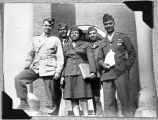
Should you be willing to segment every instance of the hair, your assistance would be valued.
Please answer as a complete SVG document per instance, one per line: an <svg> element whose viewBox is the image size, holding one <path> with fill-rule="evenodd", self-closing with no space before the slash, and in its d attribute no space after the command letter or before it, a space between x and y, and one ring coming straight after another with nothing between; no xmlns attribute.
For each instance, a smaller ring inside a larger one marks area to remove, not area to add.
<svg viewBox="0 0 158 120"><path fill-rule="evenodd" d="M77 27L73 27L72 29L71 27L70 33L70 35L72 31L79 31L79 38L81 38L83 34L83 31Z"/></svg>
<svg viewBox="0 0 158 120"><path fill-rule="evenodd" d="M47 18L43 20L43 25L46 20L49 24L54 25L55 19L56 18Z"/></svg>

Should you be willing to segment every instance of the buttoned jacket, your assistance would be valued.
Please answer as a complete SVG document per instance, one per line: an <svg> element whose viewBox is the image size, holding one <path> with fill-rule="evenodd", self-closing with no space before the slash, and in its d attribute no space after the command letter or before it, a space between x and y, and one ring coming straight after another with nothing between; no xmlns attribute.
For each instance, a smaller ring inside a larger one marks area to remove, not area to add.
<svg viewBox="0 0 158 120"><path fill-rule="evenodd" d="M27 57L27 62L30 62L30 68L32 68L37 74L38 72L40 76L47 76L54 75L56 72L61 73L62 67L63 69L64 60L63 51L60 39L58 37L54 36L50 36L46 37L44 34L44 33L39 36L35 36L33 39L32 43L32 47Z"/></svg>
<svg viewBox="0 0 158 120"><path fill-rule="evenodd" d="M104 80L115 79L124 73L128 70L130 70L134 63L136 58L136 53L134 47L131 42L129 37L125 34L123 33L115 32L115 33L111 41L109 41L108 37L107 37L101 41L99 49L98 58L98 63L100 67L104 67L102 66L106 56L110 49L115 53L114 57L115 61L115 66L110 68L110 70L108 70L102 69L102 75L101 79L102 81Z"/></svg>
<svg viewBox="0 0 158 120"><path fill-rule="evenodd" d="M97 40L96 42L90 42L89 46L90 44L90 48L93 54L95 61L97 74L97 77L100 78L101 69L99 68L98 63L98 59L99 47L101 40Z"/></svg>
<svg viewBox="0 0 158 120"><path fill-rule="evenodd" d="M77 75L81 75L81 71L79 67L79 64L84 63L89 63L90 67L90 72L96 73L96 69L95 62L92 51L91 50L89 47L89 43L87 42L85 42L80 40L76 42L76 46L75 47L72 45L72 41L68 42L69 43L65 45L64 48L65 64L65 66L63 72L63 76L70 76Z"/></svg>
<svg viewBox="0 0 158 120"><path fill-rule="evenodd" d="M64 39L60 37L58 38L61 40L62 46L63 46L69 42L70 40L68 37Z"/></svg>

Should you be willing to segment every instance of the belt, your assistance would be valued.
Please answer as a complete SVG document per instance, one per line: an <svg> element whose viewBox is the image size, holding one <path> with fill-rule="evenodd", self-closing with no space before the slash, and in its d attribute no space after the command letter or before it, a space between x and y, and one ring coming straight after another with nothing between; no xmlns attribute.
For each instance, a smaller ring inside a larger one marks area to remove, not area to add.
<svg viewBox="0 0 158 120"><path fill-rule="evenodd" d="M52 58L55 58L56 60L56 55L51 55L53 56L44 56L46 57L41 56L40 59L41 60Z"/></svg>

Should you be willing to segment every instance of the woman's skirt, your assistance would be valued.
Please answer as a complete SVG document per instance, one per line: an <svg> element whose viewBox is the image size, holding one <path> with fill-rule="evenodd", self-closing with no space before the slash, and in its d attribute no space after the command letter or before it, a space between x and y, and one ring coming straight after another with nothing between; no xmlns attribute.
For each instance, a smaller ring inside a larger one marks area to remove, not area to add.
<svg viewBox="0 0 158 120"><path fill-rule="evenodd" d="M92 89L90 80L84 80L82 76L83 75L79 75L75 76L69 76L65 77L65 82L66 82L65 86L64 95L64 99L80 99L82 98L89 99L93 97L92 93Z"/></svg>

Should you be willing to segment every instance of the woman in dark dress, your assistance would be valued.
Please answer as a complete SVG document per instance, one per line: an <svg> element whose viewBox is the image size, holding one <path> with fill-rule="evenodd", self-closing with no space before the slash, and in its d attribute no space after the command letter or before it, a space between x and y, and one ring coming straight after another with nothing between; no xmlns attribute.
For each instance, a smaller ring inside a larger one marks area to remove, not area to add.
<svg viewBox="0 0 158 120"><path fill-rule="evenodd" d="M81 30L76 27L73 27L70 32L70 36L71 42L67 43L64 47L65 65L65 67L63 71L65 80L65 82L64 99L69 100L71 100L72 109L74 113L75 116L80 116L79 109L79 103L80 101L81 105L84 115L87 116L88 114L88 105L87 100L92 98L93 97L91 85L90 80L84 80L79 67L80 62L81 63L89 63L90 67L90 72L91 78L94 78L96 73L96 71L95 60L94 60L92 52L88 46L89 46L87 42L81 40L83 34Z"/></svg>

